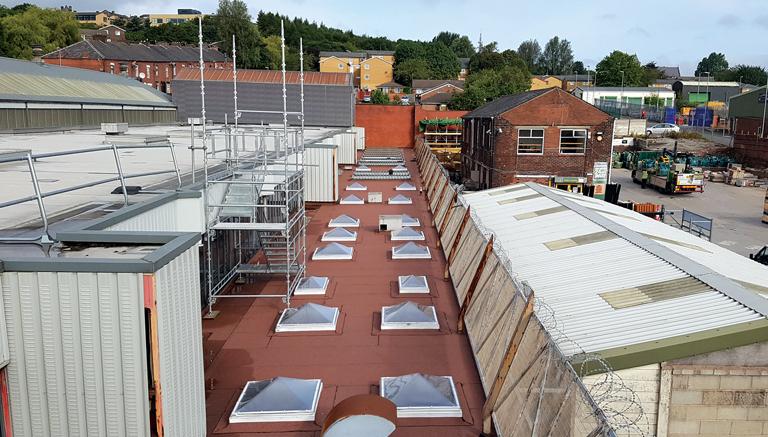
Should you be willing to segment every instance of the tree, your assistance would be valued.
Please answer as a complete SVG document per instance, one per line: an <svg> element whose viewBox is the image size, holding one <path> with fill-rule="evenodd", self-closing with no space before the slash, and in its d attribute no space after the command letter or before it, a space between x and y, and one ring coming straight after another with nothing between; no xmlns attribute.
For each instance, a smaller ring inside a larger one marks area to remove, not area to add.
<svg viewBox="0 0 768 437"><path fill-rule="evenodd" d="M766 81L768 75L765 69L759 66L753 66L740 64L720 73L715 77L718 80L738 82L760 86L766 85Z"/></svg>
<svg viewBox="0 0 768 437"><path fill-rule="evenodd" d="M454 79L458 76L461 66L454 52L441 42L434 42L427 45L426 52L426 60L429 67L431 79Z"/></svg>
<svg viewBox="0 0 768 437"><path fill-rule="evenodd" d="M397 64L394 69L394 78L396 82L411 87L413 79L427 79L431 77L431 70L426 60L418 58L413 58Z"/></svg>
<svg viewBox="0 0 768 437"><path fill-rule="evenodd" d="M695 71L696 76L704 75L708 71L712 77L729 69L729 65L724 54L713 52L706 57L702 58Z"/></svg>
<svg viewBox="0 0 768 437"><path fill-rule="evenodd" d="M33 46L40 46L43 52L47 53L74 43L78 40L79 28L72 12L53 9L43 9L25 4L10 9L11 13L0 19L0 54L10 57L28 59L33 58Z"/></svg>
<svg viewBox="0 0 768 437"><path fill-rule="evenodd" d="M596 68L596 83L602 86L620 86L622 83L622 70L624 73L624 86L647 86L645 72L636 55L632 55L616 50L599 62Z"/></svg>
<svg viewBox="0 0 768 437"><path fill-rule="evenodd" d="M449 104L451 109L462 110L472 110L485 103L501 96L525 91L529 89L531 76L521 59L521 66L505 65L496 69L487 69L472 73L467 79L464 92L456 95Z"/></svg>
<svg viewBox="0 0 768 437"><path fill-rule="evenodd" d="M487 69L494 69L503 67L505 62L504 57L496 50L497 44L493 42L484 46L470 58L470 62L469 66L471 71L478 72Z"/></svg>
<svg viewBox="0 0 768 437"><path fill-rule="evenodd" d="M530 40L524 41L518 46L517 53L525 62L529 71L533 72L538 64L541 56L541 48L539 44L534 38Z"/></svg>
<svg viewBox="0 0 768 437"><path fill-rule="evenodd" d="M565 39L560 40L556 35L547 42L540 58L540 64L541 70L547 74L554 75L566 74L570 69L573 62L573 55L570 42Z"/></svg>
<svg viewBox="0 0 768 437"><path fill-rule="evenodd" d="M395 56L396 62L404 62L409 59L415 58L426 59L426 44L420 41L404 40L398 40L395 51Z"/></svg>
<svg viewBox="0 0 768 437"><path fill-rule="evenodd" d="M573 74L582 75L588 74L587 73L587 71L582 61L577 61L572 64L571 70Z"/></svg>
<svg viewBox="0 0 768 437"><path fill-rule="evenodd" d="M645 76L644 81L646 85L650 85L656 81L663 78L663 72L656 66L655 62L650 62L643 66L644 76Z"/></svg>
<svg viewBox="0 0 768 437"><path fill-rule="evenodd" d="M455 53L457 57L462 58L470 58L475 52L475 48L473 44L467 36L461 36L460 38L456 39L450 44L449 48Z"/></svg>
<svg viewBox="0 0 768 437"><path fill-rule="evenodd" d="M226 53L231 53L232 43L232 34L237 37L237 63L239 68L257 68L263 65L262 56L262 43L257 26L253 23L246 4L241 0L220 0L216 16L219 34L222 41L221 48Z"/></svg>
<svg viewBox="0 0 768 437"><path fill-rule="evenodd" d="M389 104L389 99L388 95L381 90L377 89L371 93L371 103L376 104Z"/></svg>

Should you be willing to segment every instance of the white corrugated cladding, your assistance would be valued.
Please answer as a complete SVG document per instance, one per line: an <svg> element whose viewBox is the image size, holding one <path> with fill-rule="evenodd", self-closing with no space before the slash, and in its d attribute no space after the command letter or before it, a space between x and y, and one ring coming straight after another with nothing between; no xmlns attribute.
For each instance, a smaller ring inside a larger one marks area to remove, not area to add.
<svg viewBox="0 0 768 437"><path fill-rule="evenodd" d="M334 135L333 140L338 147L338 160L339 164L357 164L357 155L356 142L357 134L354 132L345 132Z"/></svg>
<svg viewBox="0 0 768 437"><path fill-rule="evenodd" d="M11 360L7 368L8 386L13 434L20 436L149 436L147 364L142 280L138 273L3 272L2 277L2 298L8 333Z"/></svg>
<svg viewBox="0 0 768 437"><path fill-rule="evenodd" d="M136 215L106 228L109 231L144 231L167 232L189 232L206 233L205 225L203 197L194 198L178 198Z"/></svg>
<svg viewBox="0 0 768 437"><path fill-rule="evenodd" d="M170 437L204 436L206 432L206 423L201 322L199 300L199 256L197 247L191 247L155 273L157 311L158 315L158 334L160 353L160 378L162 391L164 435Z"/></svg>
<svg viewBox="0 0 768 437"><path fill-rule="evenodd" d="M10 359L10 355L8 343L7 330L4 311L0 311L0 368L4 367L8 364ZM0 292L0 305L0 309L3 308L3 304L2 293ZM0 291L2 290L2 285L3 281L2 274L0 274Z"/></svg>
<svg viewBox="0 0 768 437"><path fill-rule="evenodd" d="M355 131L357 134L357 145L356 149L359 150L365 150L366 146L365 135L365 128L361 127L352 127L351 130Z"/></svg>
<svg viewBox="0 0 768 437"><path fill-rule="evenodd" d="M659 257L614 234L606 234L606 229L575 212L523 185L517 185L463 195L484 227L493 232L509 257L514 273L532 286L538 298L552 309L559 326L570 341L562 340L560 346L566 355L584 352L593 352L693 333L763 319L760 314L704 284L701 292L676 298L645 303L627 308L615 309L601 297L602 293L690 277L687 273ZM602 215L637 231L637 224L651 220L629 210L600 201L580 197L587 207L606 210ZM670 227L671 234L676 240L692 238L700 245L705 242ZM591 235L599 233L609 237L590 242ZM563 244L552 251L545 243ZM588 240L580 243L578 236ZM552 190L555 194L568 193Z"/></svg>
<svg viewBox="0 0 768 437"><path fill-rule="evenodd" d="M305 192L305 200L309 202L336 202L338 199L338 187L339 183L338 178L337 146L333 144L310 144L305 146L304 156Z"/></svg>

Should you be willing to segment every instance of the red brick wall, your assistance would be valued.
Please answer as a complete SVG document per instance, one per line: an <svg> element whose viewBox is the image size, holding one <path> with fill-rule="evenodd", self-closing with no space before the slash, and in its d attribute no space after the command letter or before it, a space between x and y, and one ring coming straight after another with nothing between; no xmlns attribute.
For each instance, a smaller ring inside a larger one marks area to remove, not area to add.
<svg viewBox="0 0 768 437"><path fill-rule="evenodd" d="M70 67L85 69L96 71L102 71L102 65L100 60L96 59L43 59L43 63L52 65Z"/></svg>
<svg viewBox="0 0 768 437"><path fill-rule="evenodd" d="M768 138L760 138L755 135L746 135L736 134L734 136L732 154L737 161L749 167L762 168L768 168ZM756 126L759 126L761 120L757 120Z"/></svg>
<svg viewBox="0 0 768 437"><path fill-rule="evenodd" d="M366 147L395 147L408 148L414 146L413 123L414 106L377 105L369 104L357 104L355 110L355 126L364 127L366 132Z"/></svg>

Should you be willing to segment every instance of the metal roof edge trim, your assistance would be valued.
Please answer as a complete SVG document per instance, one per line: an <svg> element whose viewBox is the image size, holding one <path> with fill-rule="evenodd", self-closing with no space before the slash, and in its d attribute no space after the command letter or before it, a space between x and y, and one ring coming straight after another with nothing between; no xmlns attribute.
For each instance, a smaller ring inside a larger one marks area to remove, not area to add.
<svg viewBox="0 0 768 437"><path fill-rule="evenodd" d="M566 207L596 224L669 263L721 293L765 317L768 316L768 301L721 274L674 251L628 228L602 216L596 211L589 209L553 192L537 183L527 182L528 187L550 199Z"/></svg>
<svg viewBox="0 0 768 437"><path fill-rule="evenodd" d="M595 353L608 363L614 371L683 358L761 342L768 341L768 320L758 320L699 332L599 351ZM572 357L571 362L575 370L582 376L594 374L600 370L597 366L581 365L588 355L580 354Z"/></svg>
<svg viewBox="0 0 768 437"><path fill-rule="evenodd" d="M198 198L202 196L201 191L187 190L161 194L150 199L122 208L94 221L81 229L85 231L98 231L131 218L174 200L188 198Z"/></svg>

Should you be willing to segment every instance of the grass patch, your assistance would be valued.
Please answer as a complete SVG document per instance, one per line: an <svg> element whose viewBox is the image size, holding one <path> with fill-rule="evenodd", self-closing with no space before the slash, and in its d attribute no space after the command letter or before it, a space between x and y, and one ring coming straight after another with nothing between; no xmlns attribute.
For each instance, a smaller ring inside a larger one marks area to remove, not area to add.
<svg viewBox="0 0 768 437"><path fill-rule="evenodd" d="M700 140L705 138L699 133L692 131L682 131L678 132L671 132L667 134L667 138L678 139L683 139Z"/></svg>

